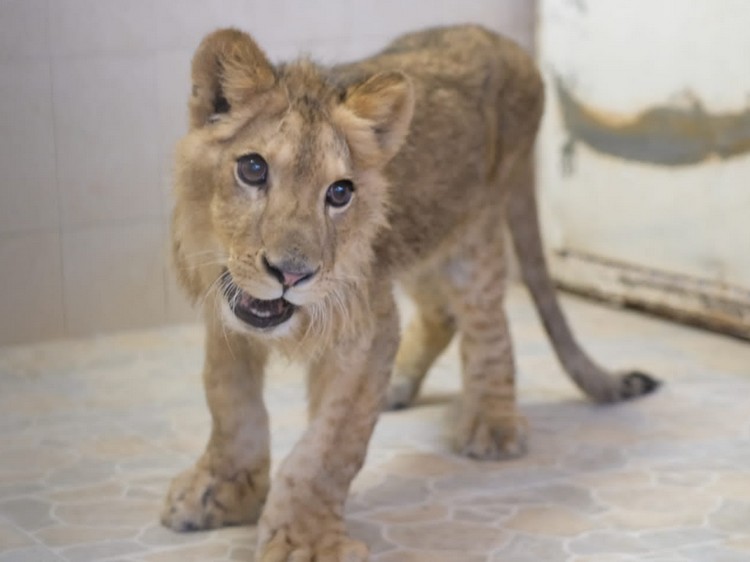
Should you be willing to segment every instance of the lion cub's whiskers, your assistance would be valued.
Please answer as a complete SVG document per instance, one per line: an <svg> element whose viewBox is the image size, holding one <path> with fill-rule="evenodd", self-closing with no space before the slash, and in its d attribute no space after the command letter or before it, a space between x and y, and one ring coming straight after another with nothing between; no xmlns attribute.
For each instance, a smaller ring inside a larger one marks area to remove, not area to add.
<svg viewBox="0 0 750 562"><path fill-rule="evenodd" d="M222 277L217 277L209 286L203 294L198 300L196 309L199 314L204 308L206 303L212 292L217 291L221 283Z"/></svg>

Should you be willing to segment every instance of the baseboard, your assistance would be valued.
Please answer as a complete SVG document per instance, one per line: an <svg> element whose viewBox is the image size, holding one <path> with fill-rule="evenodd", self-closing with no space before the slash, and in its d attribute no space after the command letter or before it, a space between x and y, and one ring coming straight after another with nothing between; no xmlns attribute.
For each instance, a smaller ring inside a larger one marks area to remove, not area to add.
<svg viewBox="0 0 750 562"><path fill-rule="evenodd" d="M571 250L557 250L550 255L551 270L556 283L563 289L621 305L647 311L685 323L743 338L750 339L750 291L742 288L704 279L659 270Z"/></svg>

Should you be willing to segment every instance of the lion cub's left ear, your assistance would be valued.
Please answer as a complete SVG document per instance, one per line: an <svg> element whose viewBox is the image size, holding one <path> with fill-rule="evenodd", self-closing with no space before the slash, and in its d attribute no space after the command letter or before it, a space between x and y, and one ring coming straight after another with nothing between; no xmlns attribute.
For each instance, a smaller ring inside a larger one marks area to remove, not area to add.
<svg viewBox="0 0 750 562"><path fill-rule="evenodd" d="M376 74L363 82L348 88L343 101L334 111L334 118L345 133L355 158L361 160L364 165L384 165L398 152L407 136L414 109L414 94L411 82L407 76L400 72L385 72Z"/></svg>

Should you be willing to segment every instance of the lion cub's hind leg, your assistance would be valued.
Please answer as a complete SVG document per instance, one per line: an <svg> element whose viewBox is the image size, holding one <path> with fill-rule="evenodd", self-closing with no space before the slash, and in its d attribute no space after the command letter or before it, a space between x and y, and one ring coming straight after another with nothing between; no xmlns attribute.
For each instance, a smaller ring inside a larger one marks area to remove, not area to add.
<svg viewBox="0 0 750 562"><path fill-rule="evenodd" d="M459 453L473 458L495 460L520 456L525 450L525 421L517 411L515 391L514 366L511 342L504 313L499 301L488 302L486 309L476 308L467 311L462 321L460 351L462 366L463 394L459 407L459 417L454 436L454 446Z"/></svg>
<svg viewBox="0 0 750 562"><path fill-rule="evenodd" d="M451 298L459 332L463 390L454 437L454 446L460 454L479 459L496 459L511 458L521 455L525 449L525 422L516 407L515 370L511 340L503 304L506 280L505 258L503 252L501 220L492 220L490 211L484 219L474 224L446 266L447 278L453 289Z"/></svg>
<svg viewBox="0 0 750 562"><path fill-rule="evenodd" d="M444 297L445 292L436 282L434 275L421 275L405 282L404 287L413 299L416 309L402 337L395 362L391 381L387 394L386 409L402 409L412 404L430 367L451 341L456 331L454 318L448 311Z"/></svg>

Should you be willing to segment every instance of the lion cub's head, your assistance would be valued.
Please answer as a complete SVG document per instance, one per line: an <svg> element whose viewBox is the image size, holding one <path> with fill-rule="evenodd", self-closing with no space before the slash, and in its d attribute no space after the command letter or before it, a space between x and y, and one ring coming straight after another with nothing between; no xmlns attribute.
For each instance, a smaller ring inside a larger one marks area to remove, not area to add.
<svg viewBox="0 0 750 562"><path fill-rule="evenodd" d="M209 35L198 48L192 63L193 92L190 101L190 131L178 145L175 176L176 205L173 217L173 251L181 282L195 300L216 303L224 322L230 327L254 332L285 333L347 306L356 285L368 277L374 237L386 226L387 189L381 171L399 149L407 133L413 110L413 94L408 78L397 72L362 75L359 80L335 81L306 60L274 68L249 36L236 30L222 30Z"/></svg>

